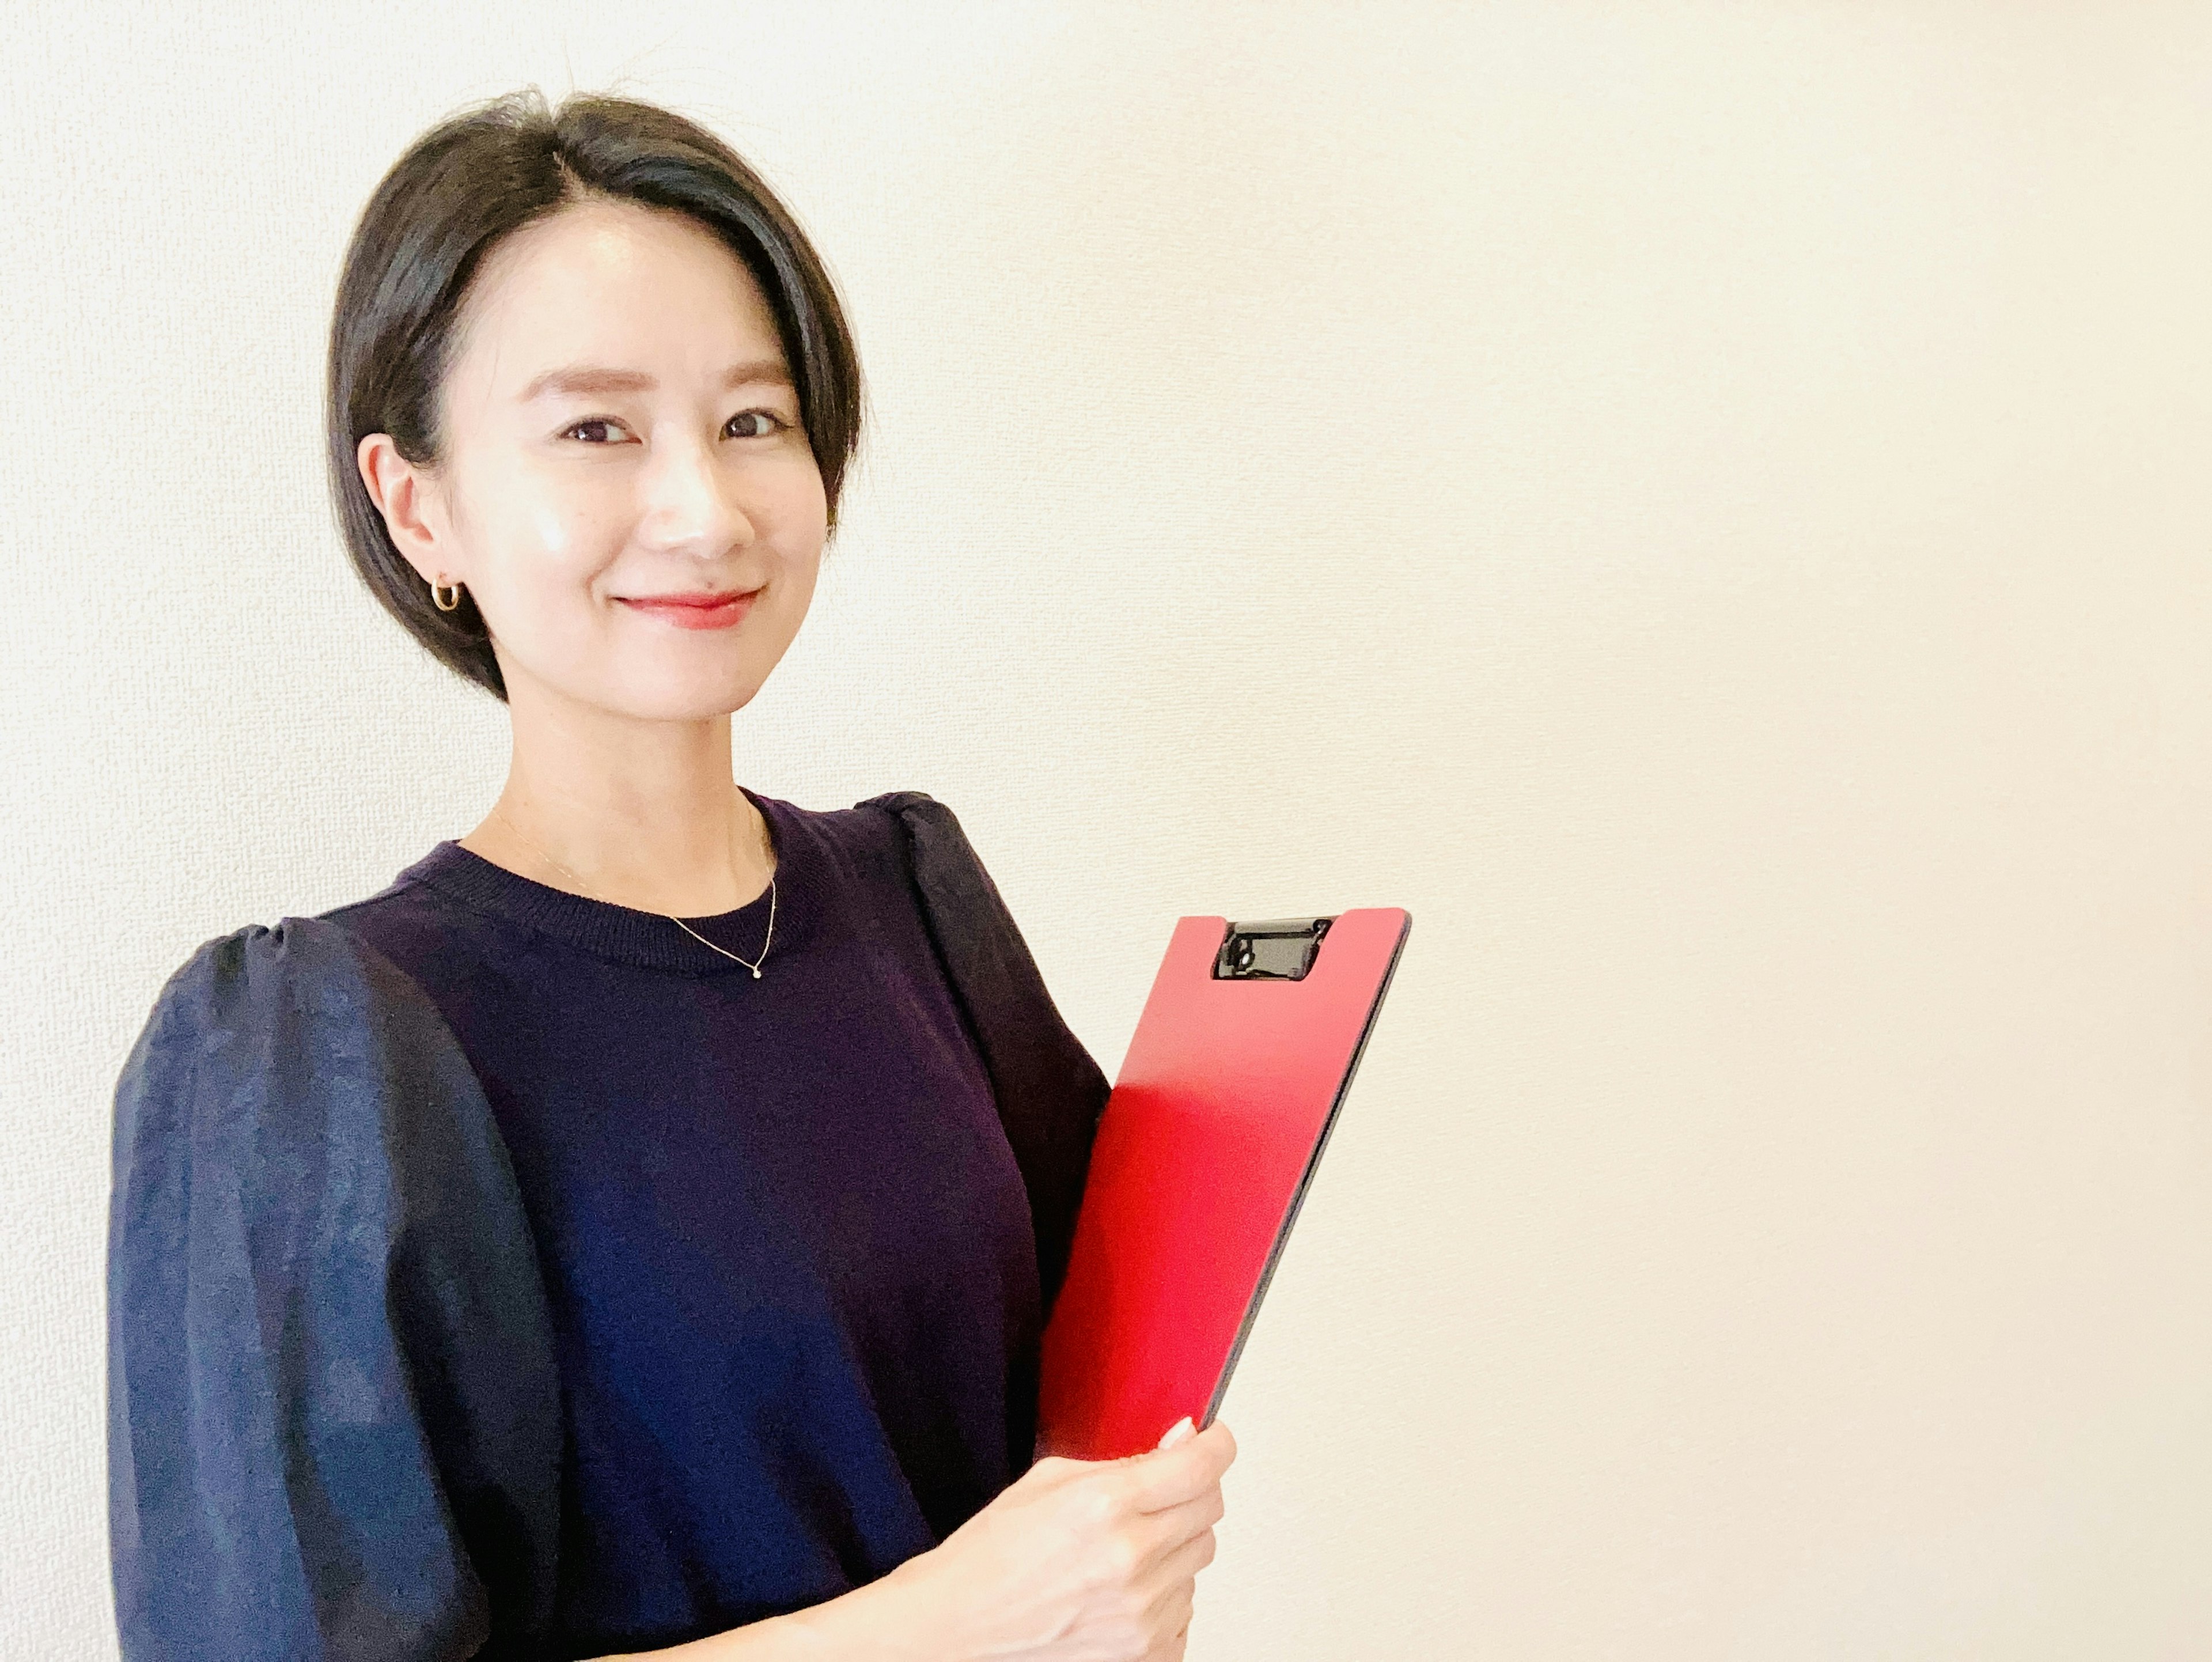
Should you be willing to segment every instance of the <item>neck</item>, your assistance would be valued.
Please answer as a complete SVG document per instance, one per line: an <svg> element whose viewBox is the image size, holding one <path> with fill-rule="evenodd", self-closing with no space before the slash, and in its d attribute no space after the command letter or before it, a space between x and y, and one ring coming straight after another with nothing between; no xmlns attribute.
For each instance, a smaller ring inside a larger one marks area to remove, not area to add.
<svg viewBox="0 0 2212 1662"><path fill-rule="evenodd" d="M730 717L726 714L695 721L629 720L529 697L510 681L514 740L507 780L489 815L459 842L475 854L534 880L612 904L677 916L709 916L747 904L766 892L774 869L767 827L732 776Z"/></svg>

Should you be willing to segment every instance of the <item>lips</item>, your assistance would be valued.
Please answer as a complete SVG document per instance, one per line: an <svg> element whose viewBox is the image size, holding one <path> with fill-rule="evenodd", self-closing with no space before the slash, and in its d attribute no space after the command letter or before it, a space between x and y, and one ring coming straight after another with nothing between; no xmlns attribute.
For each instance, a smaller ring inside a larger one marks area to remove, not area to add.
<svg viewBox="0 0 2212 1662"><path fill-rule="evenodd" d="M730 591L674 594L641 597L617 597L622 604L634 611L680 628L708 629L728 627L738 622L750 610L761 590Z"/></svg>

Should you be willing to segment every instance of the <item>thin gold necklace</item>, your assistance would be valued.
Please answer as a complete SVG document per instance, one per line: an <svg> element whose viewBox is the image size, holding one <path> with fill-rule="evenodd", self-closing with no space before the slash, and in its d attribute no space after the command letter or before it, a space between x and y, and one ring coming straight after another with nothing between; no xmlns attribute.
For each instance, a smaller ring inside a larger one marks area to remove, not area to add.
<svg viewBox="0 0 2212 1662"><path fill-rule="evenodd" d="M772 866L769 887L770 910L762 953L757 960L747 960L708 940L673 915L659 914L711 949L749 968L754 979L762 978L761 965L772 942L776 904L775 874ZM491 814L507 825L518 838L575 884L590 898L608 904L575 874L522 832L495 805Z"/></svg>

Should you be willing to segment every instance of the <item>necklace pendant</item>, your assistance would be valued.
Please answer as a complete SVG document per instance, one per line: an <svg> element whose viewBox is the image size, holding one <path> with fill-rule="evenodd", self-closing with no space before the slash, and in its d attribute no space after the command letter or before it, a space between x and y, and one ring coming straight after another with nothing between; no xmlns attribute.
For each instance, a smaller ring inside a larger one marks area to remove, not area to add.
<svg viewBox="0 0 2212 1662"><path fill-rule="evenodd" d="M762 971L757 967L752 967L751 971L752 979L762 979Z"/></svg>

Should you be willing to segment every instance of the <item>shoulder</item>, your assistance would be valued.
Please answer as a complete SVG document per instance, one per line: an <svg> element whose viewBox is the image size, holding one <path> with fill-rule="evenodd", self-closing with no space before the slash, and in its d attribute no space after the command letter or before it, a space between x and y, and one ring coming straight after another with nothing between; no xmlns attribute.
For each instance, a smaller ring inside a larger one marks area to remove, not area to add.
<svg viewBox="0 0 2212 1662"><path fill-rule="evenodd" d="M879 794L856 805L854 813L868 814L896 843L918 878L926 882L954 871L982 876L981 863L960 820L951 807L924 792L908 790Z"/></svg>
<svg viewBox="0 0 2212 1662"><path fill-rule="evenodd" d="M1020 954L1027 952L1001 892L952 808L924 792L903 791L884 794L857 805L854 813L870 813L887 827L904 876L920 897L934 928L966 934L978 930L1000 939L1005 947Z"/></svg>
<svg viewBox="0 0 2212 1662"><path fill-rule="evenodd" d="M434 1007L411 980L358 936L324 918L291 916L271 925L249 923L203 942L164 983L117 1082L118 1135L125 1141L162 1122L188 1122L195 1135L248 1129L321 1133L339 1118L379 1118L411 1090L470 1088L474 1081Z"/></svg>
<svg viewBox="0 0 2212 1662"><path fill-rule="evenodd" d="M957 826L958 821L950 808L924 791L903 790L878 794L856 804L852 813L867 814L880 823L896 825L903 835L911 835L919 826Z"/></svg>
<svg viewBox="0 0 2212 1662"><path fill-rule="evenodd" d="M360 938L339 924L322 918L292 916L271 925L249 923L204 941L167 978L155 1000L139 1048L188 1041L203 1060L234 1038L288 1027L377 1023L422 996L410 979Z"/></svg>
<svg viewBox="0 0 2212 1662"><path fill-rule="evenodd" d="M872 887L909 888L913 879L926 877L948 850L967 851L966 839L951 810L925 792L906 790L879 794L842 809L805 809L774 798L779 833L796 832L807 839L811 850L850 878Z"/></svg>
<svg viewBox="0 0 2212 1662"><path fill-rule="evenodd" d="M881 794L857 805L856 811L871 811L896 828L894 834L909 874L934 910L945 916L984 915L1010 924L1001 894L956 813L947 805L921 791L902 791Z"/></svg>

